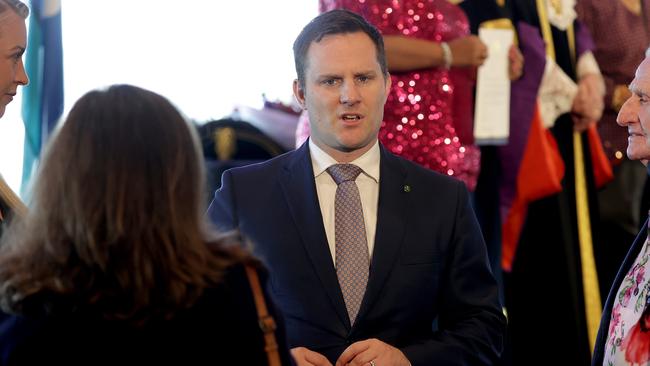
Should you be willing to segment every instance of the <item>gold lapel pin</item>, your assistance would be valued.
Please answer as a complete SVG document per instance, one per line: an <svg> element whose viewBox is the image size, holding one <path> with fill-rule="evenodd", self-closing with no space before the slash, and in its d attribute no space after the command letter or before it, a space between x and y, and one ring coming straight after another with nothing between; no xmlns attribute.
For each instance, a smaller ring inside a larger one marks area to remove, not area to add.
<svg viewBox="0 0 650 366"><path fill-rule="evenodd" d="M404 185L403 189L405 193L406 191L407 193L411 191L411 189L410 185Z"/></svg>

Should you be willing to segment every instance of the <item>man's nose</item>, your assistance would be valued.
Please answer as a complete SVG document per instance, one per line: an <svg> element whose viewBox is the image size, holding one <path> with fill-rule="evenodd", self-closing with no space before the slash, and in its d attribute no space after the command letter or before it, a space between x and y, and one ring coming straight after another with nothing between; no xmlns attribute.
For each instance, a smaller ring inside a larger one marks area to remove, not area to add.
<svg viewBox="0 0 650 366"><path fill-rule="evenodd" d="M638 107L635 101L635 96L630 96L625 102L619 111L616 120L617 124L621 126L626 126L632 123L638 122L638 115L637 111Z"/></svg>
<svg viewBox="0 0 650 366"><path fill-rule="evenodd" d="M360 94L358 88L358 86L350 82L346 82L341 86L340 93L340 102L343 104L353 104L357 103L360 99Z"/></svg>

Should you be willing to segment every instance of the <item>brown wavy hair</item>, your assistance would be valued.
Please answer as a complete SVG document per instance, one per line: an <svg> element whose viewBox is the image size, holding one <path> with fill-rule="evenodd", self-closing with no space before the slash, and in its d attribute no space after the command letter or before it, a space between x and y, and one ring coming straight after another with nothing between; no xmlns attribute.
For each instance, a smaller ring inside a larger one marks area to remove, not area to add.
<svg viewBox="0 0 650 366"><path fill-rule="evenodd" d="M250 260L244 252L236 250L238 238L231 235L216 236L209 231L204 214L204 175L202 157L195 131L165 98L150 91L127 85L115 85L105 90L89 92L77 102L47 148L33 191L33 199L26 217L11 223L0 247L0 304L4 310L19 313L66 311L91 306L109 319L126 319L141 323L154 316L171 317L178 310L192 305L207 287L218 283L226 267L236 262Z"/></svg>

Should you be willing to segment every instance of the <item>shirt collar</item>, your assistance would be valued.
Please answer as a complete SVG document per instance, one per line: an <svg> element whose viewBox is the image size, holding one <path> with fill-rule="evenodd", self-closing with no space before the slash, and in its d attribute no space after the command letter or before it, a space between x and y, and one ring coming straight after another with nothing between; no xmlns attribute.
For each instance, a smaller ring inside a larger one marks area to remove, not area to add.
<svg viewBox="0 0 650 366"><path fill-rule="evenodd" d="M361 156L349 163L359 166L365 175L371 178L376 182L379 183L380 159L380 152L378 140L375 140L373 146ZM338 162L315 144L310 137L308 144L311 157L314 174L314 177L318 177L322 174L332 165L338 164Z"/></svg>

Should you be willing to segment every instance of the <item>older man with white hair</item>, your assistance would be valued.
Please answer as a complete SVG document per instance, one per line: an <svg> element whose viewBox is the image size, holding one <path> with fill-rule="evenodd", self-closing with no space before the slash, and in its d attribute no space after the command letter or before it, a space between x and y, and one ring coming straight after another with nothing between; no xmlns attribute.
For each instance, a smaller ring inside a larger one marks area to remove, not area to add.
<svg viewBox="0 0 650 366"><path fill-rule="evenodd" d="M650 243L648 235L650 231L650 222L646 221L645 227L638 235L628 253L611 288L603 313L591 366L610 365L650 365ZM627 156L633 160L641 160L646 166L650 158L650 47L646 52L646 57L638 67L629 88L632 93L620 110L617 119L618 124L629 129Z"/></svg>

